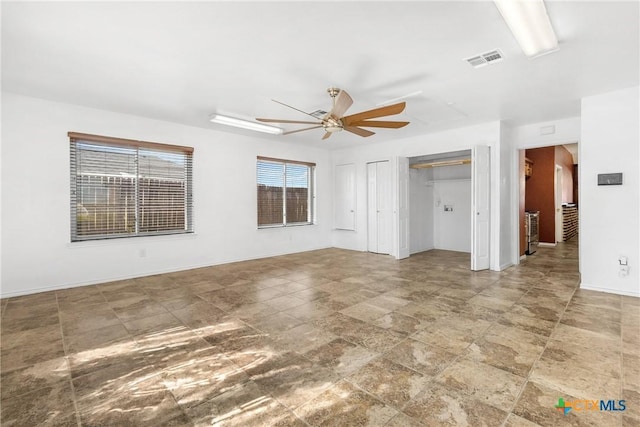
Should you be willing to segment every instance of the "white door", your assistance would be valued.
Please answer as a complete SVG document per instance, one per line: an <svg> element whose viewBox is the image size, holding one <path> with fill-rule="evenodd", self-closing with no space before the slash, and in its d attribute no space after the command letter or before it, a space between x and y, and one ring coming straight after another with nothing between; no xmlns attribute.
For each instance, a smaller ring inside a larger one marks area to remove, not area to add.
<svg viewBox="0 0 640 427"><path fill-rule="evenodd" d="M334 226L336 229L349 230L355 230L355 216L356 194L356 177L354 164L346 164L342 165L337 165L335 169L334 194L335 194L334 213Z"/></svg>
<svg viewBox="0 0 640 427"><path fill-rule="evenodd" d="M409 195L409 159L405 157L398 157L396 164L396 178L394 184L395 193L394 202L395 219L394 230L394 255L396 259L402 259L410 257L410 248Z"/></svg>
<svg viewBox="0 0 640 427"><path fill-rule="evenodd" d="M368 237L367 250L374 253L388 254L390 251L389 245L390 241L390 227L389 225L390 217L389 187L389 161L367 163L367 185L368 189L367 196L367 216L368 220L367 233Z"/></svg>
<svg viewBox="0 0 640 427"><path fill-rule="evenodd" d="M377 244L377 231L378 233L377 220L378 216L377 211L377 170L376 163L368 163L367 166L367 240L367 250L370 252L377 252L378 247Z"/></svg>
<svg viewBox="0 0 640 427"><path fill-rule="evenodd" d="M556 173L555 188L555 242L563 242L563 219L562 202L563 174L562 166L556 165L555 169Z"/></svg>
<svg viewBox="0 0 640 427"><path fill-rule="evenodd" d="M389 222L391 218L390 211L390 198L389 193L390 186L389 161L376 162L376 170L377 178L376 177L377 190L377 253L386 254L390 254L390 227Z"/></svg>
<svg viewBox="0 0 640 427"><path fill-rule="evenodd" d="M472 154L472 237L471 260L471 269L475 271L489 269L490 261L490 192L490 150L488 146L479 146L473 147Z"/></svg>

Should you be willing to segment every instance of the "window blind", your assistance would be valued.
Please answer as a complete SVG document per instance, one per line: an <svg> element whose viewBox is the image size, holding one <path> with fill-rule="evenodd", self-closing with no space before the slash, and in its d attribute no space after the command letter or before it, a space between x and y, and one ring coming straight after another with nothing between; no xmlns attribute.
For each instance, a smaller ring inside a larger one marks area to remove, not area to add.
<svg viewBox="0 0 640 427"><path fill-rule="evenodd" d="M112 138L70 133L71 187L71 240L76 241L163 234L184 233L193 232L192 203L192 150L188 147L170 146Z"/></svg>
<svg viewBox="0 0 640 427"><path fill-rule="evenodd" d="M286 213L285 215L287 224L302 224L311 222L310 211L311 202L310 199L311 194L310 187L310 167L297 164L286 164Z"/></svg>
<svg viewBox="0 0 640 427"><path fill-rule="evenodd" d="M291 161L262 157L258 157L257 164L257 207L258 227L265 227L313 224L313 179L314 163Z"/></svg>
<svg viewBox="0 0 640 427"><path fill-rule="evenodd" d="M258 226L284 224L283 214L284 202L284 164L264 161L258 161L257 168L257 200Z"/></svg>

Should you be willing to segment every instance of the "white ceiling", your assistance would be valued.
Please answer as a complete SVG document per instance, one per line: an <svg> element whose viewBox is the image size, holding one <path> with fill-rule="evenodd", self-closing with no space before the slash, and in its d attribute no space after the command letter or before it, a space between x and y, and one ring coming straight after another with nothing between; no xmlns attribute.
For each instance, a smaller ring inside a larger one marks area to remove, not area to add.
<svg viewBox="0 0 640 427"><path fill-rule="evenodd" d="M6 91L196 126L303 144L335 148L390 140L501 119L511 126L579 116L581 97L639 84L640 9L638 2L546 1L547 9L561 45L560 51L534 59L525 58L492 1L362 2L262 2L89 2L2 2L2 88ZM406 113L387 118L412 122L401 130L373 129L377 134L367 139L345 132L321 142L322 129L285 136L272 136L246 131L235 131L207 120L214 111L245 118L266 117L306 121L307 116L272 102L273 98L309 112L330 107L327 87L336 86L348 91L355 101L348 113L355 113L408 94L422 93L407 98ZM499 47L506 58L501 62L475 70L462 59Z"/></svg>

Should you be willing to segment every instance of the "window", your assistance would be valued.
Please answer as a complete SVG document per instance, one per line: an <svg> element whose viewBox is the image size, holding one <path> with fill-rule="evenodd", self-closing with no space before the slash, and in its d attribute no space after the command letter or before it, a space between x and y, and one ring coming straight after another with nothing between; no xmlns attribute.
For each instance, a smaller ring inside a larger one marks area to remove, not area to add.
<svg viewBox="0 0 640 427"><path fill-rule="evenodd" d="M314 177L315 164L295 161L258 157L257 164L257 207L258 227L265 227L301 225L308 225L313 223L314 219L313 211L314 189L313 181Z"/></svg>
<svg viewBox="0 0 640 427"><path fill-rule="evenodd" d="M71 241L79 241L126 237L186 233L193 232L192 203L192 148L83 134L70 132L71 188Z"/></svg>

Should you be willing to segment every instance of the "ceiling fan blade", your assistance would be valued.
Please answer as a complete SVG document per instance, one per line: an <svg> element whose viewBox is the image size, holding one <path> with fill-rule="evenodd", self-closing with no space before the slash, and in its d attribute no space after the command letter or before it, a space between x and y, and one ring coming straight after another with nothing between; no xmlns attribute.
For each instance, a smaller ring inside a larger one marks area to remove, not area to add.
<svg viewBox="0 0 640 427"><path fill-rule="evenodd" d="M291 120L275 119L261 118L256 118L257 121L264 122L282 123L303 124L322 124L322 122L299 121Z"/></svg>
<svg viewBox="0 0 640 427"><path fill-rule="evenodd" d="M314 119L319 119L311 114L299 109L276 100L274 99L272 99L272 101L297 111L309 116L314 117Z"/></svg>
<svg viewBox="0 0 640 427"><path fill-rule="evenodd" d="M319 126L316 126L300 129L295 130L286 132L283 132L282 135L286 135L295 133L305 131L322 127L322 125L317 125Z"/></svg>
<svg viewBox="0 0 640 427"><path fill-rule="evenodd" d="M348 131L355 134L363 137L367 137L375 134L374 132L368 131L368 130L353 126L344 126L344 130Z"/></svg>
<svg viewBox="0 0 640 427"><path fill-rule="evenodd" d="M395 121L377 121L361 120L363 121L350 122L350 126L370 127L389 128L401 128L409 124L411 122Z"/></svg>
<svg viewBox="0 0 640 427"><path fill-rule="evenodd" d="M335 103L332 109L329 114L331 116L337 119L341 118L347 110L353 103L353 100L347 92L341 89L335 99Z"/></svg>
<svg viewBox="0 0 640 427"><path fill-rule="evenodd" d="M377 108L358 113L348 116L343 117L342 120L345 125L350 125L355 122L357 122L368 119L398 114L404 110L406 106L406 102L403 102L391 105Z"/></svg>
<svg viewBox="0 0 640 427"><path fill-rule="evenodd" d="M322 140L328 139L332 134L331 132L325 132L325 134L322 138Z"/></svg>

